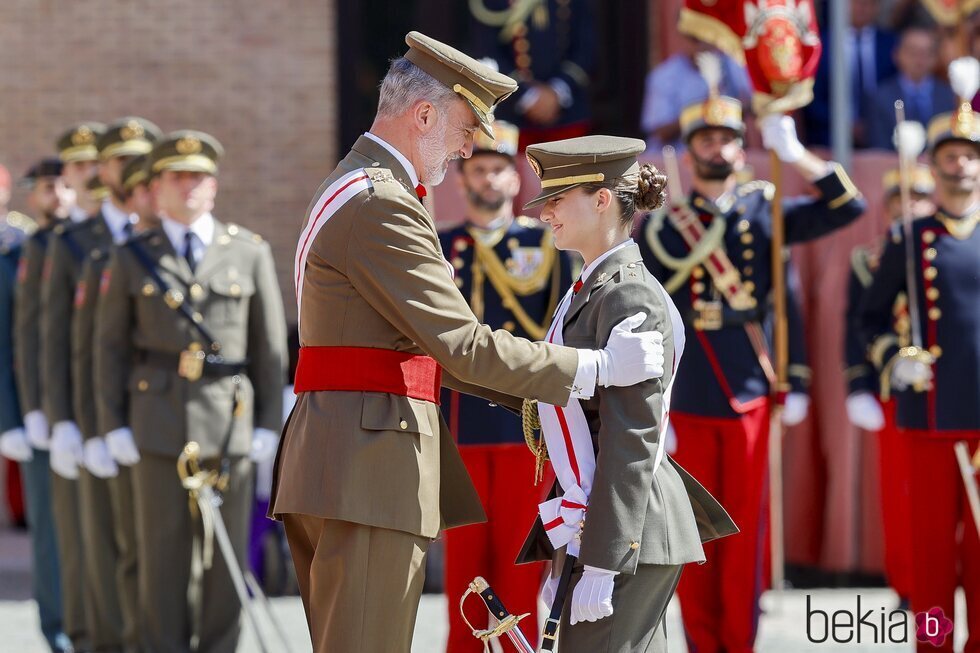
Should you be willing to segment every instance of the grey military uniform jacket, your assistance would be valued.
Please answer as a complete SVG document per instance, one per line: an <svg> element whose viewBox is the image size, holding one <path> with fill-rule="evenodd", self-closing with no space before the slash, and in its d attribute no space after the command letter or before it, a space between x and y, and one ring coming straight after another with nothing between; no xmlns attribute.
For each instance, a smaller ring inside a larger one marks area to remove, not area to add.
<svg viewBox="0 0 980 653"><path fill-rule="evenodd" d="M676 370L669 368L675 351L672 325L663 296L643 264L639 249L634 243L612 254L594 269L572 301L564 319L563 341L567 346L603 349L614 325L642 310L648 317L639 330L657 330L664 334L666 367L664 376L628 387L599 388L594 397L581 403L592 434L597 463L583 531L579 563L632 575L639 564L675 565L705 561L702 543L738 532L737 527L719 503L699 483L666 454L654 472L655 457L663 435L661 422L663 393ZM518 563L551 559L554 552L538 516L518 556ZM557 482L550 496L558 496Z"/></svg>

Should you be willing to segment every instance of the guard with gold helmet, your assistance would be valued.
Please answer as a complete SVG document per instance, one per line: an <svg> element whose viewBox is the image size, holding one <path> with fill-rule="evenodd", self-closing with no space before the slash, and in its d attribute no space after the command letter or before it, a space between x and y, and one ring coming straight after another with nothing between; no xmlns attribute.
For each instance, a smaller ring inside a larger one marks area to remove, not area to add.
<svg viewBox="0 0 980 653"><path fill-rule="evenodd" d="M680 119L681 135L687 146L682 160L692 173L692 191L686 199L672 198L674 206L662 214L649 217L641 224L639 241L645 264L670 292L688 327L688 346L675 383L671 417L677 440L676 458L730 511L742 534L705 548L709 563L687 570L677 589L688 639L698 650L751 650L754 644L768 533L762 507L767 505L769 407L770 386L774 382L766 324L770 319L772 247L770 238L773 184L760 180L738 183L737 175L746 162L742 141L745 130L740 101L721 95L709 84L709 98L683 109ZM760 121L765 144L816 186L818 197L787 198L783 202L787 245L816 239L855 220L865 210L861 196L840 165L817 158L799 142L792 118L777 113ZM806 414L806 367L789 366L791 388L782 417L785 424Z"/></svg>
<svg viewBox="0 0 980 653"><path fill-rule="evenodd" d="M224 495L221 511L240 565L244 562L252 495L253 462L273 455L280 423L286 340L283 307L270 246L259 236L236 224L219 222L211 213L217 191L218 161L224 150L214 136L184 129L157 140L145 164L160 225L144 230L113 250L99 280L94 340L95 399L98 429L119 466L132 466L132 499L135 513L139 587L138 620L144 650L198 650L234 652L239 637L241 608L226 563L213 548L213 535L189 507L188 496L177 476L176 462L187 442L198 442L204 469L214 470L218 490Z"/></svg>
<svg viewBox="0 0 980 653"><path fill-rule="evenodd" d="M532 340L541 340L564 290L572 283L569 256L554 249L552 232L533 217L515 216L514 201L520 190L520 177L515 165L519 133L515 125L495 120L493 140L481 132L475 137L472 158L459 161L459 185L465 201L465 223L439 234L442 251L455 270L455 282L478 319L494 329L503 329ZM445 591L449 598L449 623L448 652L480 651L483 647L464 623L456 606L468 583L479 574L493 579L494 587L506 594L508 606L518 614L535 611L543 569L541 564L514 566L513 561L522 540L512 523L530 523L536 513L538 497L527 489L534 474L534 460L527 452L520 418L476 397L453 390L443 390L441 408L488 515L488 523L448 531L445 535ZM525 625L525 634L533 641L536 634Z"/></svg>
<svg viewBox="0 0 980 653"><path fill-rule="evenodd" d="M933 118L928 127L928 154L935 182L936 212L911 223L911 247L902 231L887 240L872 282L863 293L858 316L869 357L876 369L882 400L894 395L896 428L906 439L909 452L907 513L915 517L928 514L928 527L917 529L911 543L911 608L913 612L940 608L948 617L953 612L955 587L962 585L967 601L968 651L980 644L980 609L974 604L980 596L980 546L976 519L965 496L964 484L954 451L955 442L965 442L972 457L980 445L980 254L980 116L968 104L980 84L975 58L958 70L956 60L950 67L950 79L962 102L956 110ZM892 309L900 293L907 294L911 342L897 328ZM907 273L909 254L912 273Z"/></svg>

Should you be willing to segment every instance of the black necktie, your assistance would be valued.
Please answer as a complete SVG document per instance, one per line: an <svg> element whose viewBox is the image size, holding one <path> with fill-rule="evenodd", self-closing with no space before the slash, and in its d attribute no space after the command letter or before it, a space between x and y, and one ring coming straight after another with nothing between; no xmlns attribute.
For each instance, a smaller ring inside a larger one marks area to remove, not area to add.
<svg viewBox="0 0 980 653"><path fill-rule="evenodd" d="M123 227L123 239L128 240L133 236L134 226L132 222L127 222Z"/></svg>
<svg viewBox="0 0 980 653"><path fill-rule="evenodd" d="M196 258L193 249L194 233L190 231L187 231L184 238L184 257L188 264L192 272L196 270Z"/></svg>

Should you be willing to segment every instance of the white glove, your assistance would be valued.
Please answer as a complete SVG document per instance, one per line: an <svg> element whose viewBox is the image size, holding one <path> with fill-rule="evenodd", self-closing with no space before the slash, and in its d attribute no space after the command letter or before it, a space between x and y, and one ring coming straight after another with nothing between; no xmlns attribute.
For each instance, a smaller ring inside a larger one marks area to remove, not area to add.
<svg viewBox="0 0 980 653"><path fill-rule="evenodd" d="M268 429L260 428L254 430L249 456L252 461L258 463L269 459L274 456L277 450L279 437L276 433Z"/></svg>
<svg viewBox="0 0 980 653"><path fill-rule="evenodd" d="M71 480L77 479L79 474L79 468L84 462L82 436L76 424L70 421L62 421L55 424L52 430L50 453L50 468L61 477Z"/></svg>
<svg viewBox="0 0 980 653"><path fill-rule="evenodd" d="M787 426L794 426L804 421L807 416L810 403L810 398L806 393L790 392L786 397L781 419L783 424Z"/></svg>
<svg viewBox="0 0 980 653"><path fill-rule="evenodd" d="M899 358L896 362L892 370L891 379L893 387L898 390L904 390L910 386L917 387L925 386L926 387L930 386L933 377L933 373L930 365L921 361L910 358Z"/></svg>
<svg viewBox="0 0 980 653"><path fill-rule="evenodd" d="M47 450L50 446L50 434L48 424L45 416L43 412L39 410L34 410L26 414L23 418L24 426L28 441L35 448L42 450Z"/></svg>
<svg viewBox="0 0 980 653"><path fill-rule="evenodd" d="M846 400L846 411L850 422L859 428L869 431L880 431L884 425L884 415L879 403L870 392L860 391L848 396Z"/></svg>
<svg viewBox="0 0 980 653"><path fill-rule="evenodd" d="M760 120L763 143L764 147L775 152L780 160L786 163L794 163L799 161L805 153L805 148L799 140L797 134L794 120L789 116L782 114L769 114Z"/></svg>
<svg viewBox="0 0 980 653"><path fill-rule="evenodd" d="M140 455L134 440L132 432L128 427L122 427L109 432L105 436L106 445L108 449L115 461L122 465L129 466L134 465L140 461Z"/></svg>
<svg viewBox="0 0 980 653"><path fill-rule="evenodd" d="M672 456L676 454L678 443L676 432L672 424L668 423L664 439L664 448L666 453Z"/></svg>
<svg viewBox="0 0 980 653"><path fill-rule="evenodd" d="M99 478L106 479L114 477L118 475L119 469L108 448L104 439L100 437L94 437L84 442L84 464L87 470L95 476Z"/></svg>
<svg viewBox="0 0 980 653"><path fill-rule="evenodd" d="M646 318L646 313L640 312L625 319L613 328L605 348L598 352L598 384L604 387L617 386L630 386L649 379L664 376L664 358L663 335L657 331L649 331L634 333L632 330L642 325Z"/></svg>
<svg viewBox="0 0 980 653"><path fill-rule="evenodd" d="M554 577L549 575L549 576L545 581L541 590L541 600L547 607L549 611L553 606L559 581L559 577Z"/></svg>
<svg viewBox="0 0 980 653"><path fill-rule="evenodd" d="M614 586L614 579L618 572L614 572L586 565L582 577L574 588L571 605L570 624L575 624L584 621L596 621L613 614L612 597Z"/></svg>
<svg viewBox="0 0 980 653"><path fill-rule="evenodd" d="M33 450L28 440L24 429L18 427L0 434L0 455L16 462L27 462L31 460L33 456Z"/></svg>

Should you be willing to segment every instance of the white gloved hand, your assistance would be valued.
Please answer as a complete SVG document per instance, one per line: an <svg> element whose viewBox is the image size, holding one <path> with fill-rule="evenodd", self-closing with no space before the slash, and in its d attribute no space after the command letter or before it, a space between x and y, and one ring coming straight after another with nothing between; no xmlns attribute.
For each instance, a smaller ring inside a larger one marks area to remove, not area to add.
<svg viewBox="0 0 980 653"><path fill-rule="evenodd" d="M33 457L33 450L28 440L24 429L18 427L0 434L0 455L16 462L29 462Z"/></svg>
<svg viewBox="0 0 980 653"><path fill-rule="evenodd" d="M84 446L84 464L87 470L95 476L99 478L106 479L117 476L119 472L118 466L111 454L104 439L100 437L95 437L85 441Z"/></svg>
<svg viewBox="0 0 980 653"><path fill-rule="evenodd" d="M76 424L70 421L62 421L55 424L52 430L52 434L50 450L50 468L61 477L71 480L77 479L79 474L79 467L84 464L84 458L82 436Z"/></svg>
<svg viewBox="0 0 980 653"><path fill-rule="evenodd" d="M806 393L792 392L786 396L781 418L783 424L787 426L794 426L801 423L806 419L810 403L810 398Z"/></svg>
<svg viewBox="0 0 980 653"><path fill-rule="evenodd" d="M132 432L128 427L122 427L109 432L105 436L106 445L108 449L115 461L122 465L129 466L134 465L140 461L140 455L134 440Z"/></svg>
<svg viewBox="0 0 980 653"><path fill-rule="evenodd" d="M778 158L785 163L794 163L802 159L806 150L797 137L795 122L791 117L784 114L770 114L760 119L760 125L764 147L775 152Z"/></svg>
<svg viewBox="0 0 980 653"><path fill-rule="evenodd" d="M663 335L657 331L632 332L646 320L646 313L640 312L625 319L613 328L605 348L598 352L598 384L603 387L618 386L630 386L649 379L662 377L664 373L664 358Z"/></svg>
<svg viewBox="0 0 980 653"><path fill-rule="evenodd" d="M896 390L904 390L910 386L917 387L930 387L933 376L933 373L930 365L919 360L911 358L900 358L896 361L892 370L891 377L892 384Z"/></svg>
<svg viewBox="0 0 980 653"><path fill-rule="evenodd" d="M35 448L42 450L47 450L50 446L50 434L48 424L45 416L43 412L39 410L33 410L24 415L23 419L25 431L29 442Z"/></svg>
<svg viewBox="0 0 980 653"><path fill-rule="evenodd" d="M269 459L274 456L277 450L279 437L276 433L268 429L260 428L254 430L249 456L252 461L258 463Z"/></svg>
<svg viewBox="0 0 980 653"><path fill-rule="evenodd" d="M570 619L570 624L586 621L593 622L613 614L612 597L614 586L614 579L618 572L610 571L586 565L582 577L576 585L572 597Z"/></svg>
<svg viewBox="0 0 980 653"><path fill-rule="evenodd" d="M846 400L846 411L850 422L859 428L869 431L880 431L884 426L884 416L881 406L871 393L864 391L860 391L849 395Z"/></svg>
<svg viewBox="0 0 980 653"><path fill-rule="evenodd" d="M664 448L666 453L672 456L676 454L678 443L676 432L672 424L668 423L664 439Z"/></svg>
<svg viewBox="0 0 980 653"><path fill-rule="evenodd" d="M553 606L557 590L559 579L558 577L554 577L549 575L542 586L541 593L541 600L547 607L549 611Z"/></svg>

